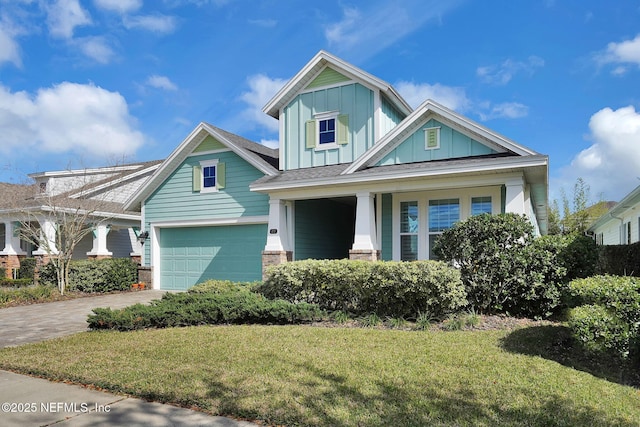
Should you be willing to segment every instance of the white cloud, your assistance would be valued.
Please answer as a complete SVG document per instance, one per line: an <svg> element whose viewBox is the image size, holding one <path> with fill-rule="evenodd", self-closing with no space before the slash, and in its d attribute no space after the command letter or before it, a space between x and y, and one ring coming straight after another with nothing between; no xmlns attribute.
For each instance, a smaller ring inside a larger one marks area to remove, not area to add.
<svg viewBox="0 0 640 427"><path fill-rule="evenodd" d="M21 68L22 63L20 53L20 49L18 44L14 38L12 34L5 30L4 28L0 27L0 66L2 63L9 62Z"/></svg>
<svg viewBox="0 0 640 427"><path fill-rule="evenodd" d="M242 93L240 99L248 104L248 108L244 111L243 115L248 119L265 127L271 131L277 132L279 125L277 120L275 120L270 116L261 111L265 104L286 84L286 80L276 78L274 79L264 75L260 74L248 77L248 82L251 91Z"/></svg>
<svg viewBox="0 0 640 427"><path fill-rule="evenodd" d="M610 64L616 65L611 72L614 76L620 76L626 74L630 69L622 64L631 64L640 65L640 33L634 39L622 41L623 42L617 43L613 42L608 44L605 50L597 52L593 55L595 61L599 66Z"/></svg>
<svg viewBox="0 0 640 427"><path fill-rule="evenodd" d="M176 21L174 17L160 14L156 14L154 15L144 15L128 17L125 17L123 21L124 26L128 29L138 28L157 33L166 34L173 32L176 26Z"/></svg>
<svg viewBox="0 0 640 427"><path fill-rule="evenodd" d="M364 8L348 7L342 8L343 16L341 21L325 26L325 37L333 50L350 52L352 56L371 56L391 45L430 21L439 22L444 14L458 5L459 1L417 0L406 0L402 2L369 1Z"/></svg>
<svg viewBox="0 0 640 427"><path fill-rule="evenodd" d="M73 33L76 27L91 24L92 22L89 13L80 5L79 0L58 0L53 3L45 7L47 12L47 22L50 34L54 37L69 39L73 37Z"/></svg>
<svg viewBox="0 0 640 427"><path fill-rule="evenodd" d="M477 68L476 73L484 82L499 85L506 85L517 73L524 73L531 75L539 68L543 67L545 63L542 58L535 56L531 56L525 61L516 61L512 59L508 59L497 65L482 66Z"/></svg>
<svg viewBox="0 0 640 427"><path fill-rule="evenodd" d="M577 177L582 177L590 185L592 194L603 194L606 199L619 199L638 184L637 178L640 174L640 114L632 105L614 110L608 107L599 111L592 116L589 122L590 133L589 138L593 143L590 147L580 152L562 172L564 182L574 182Z"/></svg>
<svg viewBox="0 0 640 427"><path fill-rule="evenodd" d="M65 82L52 87L40 89L34 96L24 92L12 92L7 88L0 85L0 126L3 130L3 143L0 147L0 151L15 156L35 150L41 153L68 153L87 154L97 156L109 156L132 155L144 142L144 136L132 126L133 118L129 115L128 106L125 99L118 92L111 92L91 84L80 84Z"/></svg>
<svg viewBox="0 0 640 427"><path fill-rule="evenodd" d="M481 104L478 113L482 121L485 121L498 118L503 118L514 119L524 117L528 115L528 107L523 104L515 102L506 102L493 105L486 103Z"/></svg>
<svg viewBox="0 0 640 427"><path fill-rule="evenodd" d="M260 142L260 144L273 149L278 149L279 147L279 141L277 140L272 140L262 139Z"/></svg>
<svg viewBox="0 0 640 427"><path fill-rule="evenodd" d="M251 19L247 21L250 23L250 24L266 28L272 28L276 26L277 25L277 21L273 19Z"/></svg>
<svg viewBox="0 0 640 427"><path fill-rule="evenodd" d="M400 94L409 104L413 108L415 108L428 99L435 101L453 110L461 112L469 108L471 103L467 97L464 89L459 87L454 87L442 85L438 83L431 85L426 83L418 84L410 82L401 81L394 85Z"/></svg>
<svg viewBox="0 0 640 427"><path fill-rule="evenodd" d="M89 37L74 39L73 44L77 46L84 55L102 64L106 64L110 62L115 55L115 53L107 41L104 37L97 36L95 37Z"/></svg>
<svg viewBox="0 0 640 427"><path fill-rule="evenodd" d="M143 4L143 0L94 0L94 4L98 7L107 10L113 11L121 14L125 14L130 13L137 10L141 8Z"/></svg>
<svg viewBox="0 0 640 427"><path fill-rule="evenodd" d="M169 91L176 91L178 88L168 77L164 76L156 75L151 75L146 81L147 85L155 88L162 89Z"/></svg>

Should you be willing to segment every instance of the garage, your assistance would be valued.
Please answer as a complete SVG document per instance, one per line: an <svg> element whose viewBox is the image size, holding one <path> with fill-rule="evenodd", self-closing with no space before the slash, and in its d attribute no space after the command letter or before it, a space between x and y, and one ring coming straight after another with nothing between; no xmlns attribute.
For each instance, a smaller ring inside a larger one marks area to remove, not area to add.
<svg viewBox="0 0 640 427"><path fill-rule="evenodd" d="M255 281L261 279L262 253L266 242L267 224L247 224L239 225L170 228L160 228L160 288L164 290L185 290L208 279L217 279L237 281Z"/></svg>

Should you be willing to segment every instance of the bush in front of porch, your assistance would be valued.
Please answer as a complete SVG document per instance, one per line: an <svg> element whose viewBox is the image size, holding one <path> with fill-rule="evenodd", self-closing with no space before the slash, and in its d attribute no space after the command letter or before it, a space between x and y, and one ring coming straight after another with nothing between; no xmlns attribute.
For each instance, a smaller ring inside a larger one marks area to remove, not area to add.
<svg viewBox="0 0 640 427"><path fill-rule="evenodd" d="M375 313L379 316L415 319L420 314L426 313L433 318L438 318L457 311L467 304L465 291L458 270L436 261L395 262L391 261L322 260L304 260L277 265L269 268L266 281L256 287L256 291L271 299L282 299L292 302L305 302L316 304L325 310L334 311L340 310L356 315Z"/></svg>
<svg viewBox="0 0 640 427"><path fill-rule="evenodd" d="M80 260L71 262L69 272L69 280L67 284L67 290L72 291L77 291L89 293L96 293L127 290L131 289L131 284L137 282L137 264L129 258L108 258L110 259L92 260ZM39 279L41 284L55 287L57 284L56 271L54 265L50 263L41 268Z"/></svg>

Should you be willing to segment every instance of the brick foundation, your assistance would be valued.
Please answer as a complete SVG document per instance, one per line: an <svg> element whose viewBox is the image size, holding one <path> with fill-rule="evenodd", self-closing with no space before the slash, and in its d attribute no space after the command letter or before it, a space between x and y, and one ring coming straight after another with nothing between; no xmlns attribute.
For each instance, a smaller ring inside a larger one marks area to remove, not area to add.
<svg viewBox="0 0 640 427"><path fill-rule="evenodd" d="M145 289L153 289L153 279L152 281L153 276L152 267L143 266L139 266L138 269L138 282L140 283L144 283L145 285Z"/></svg>
<svg viewBox="0 0 640 427"><path fill-rule="evenodd" d="M139 265L139 267L142 263L142 259L141 255L131 255L130 257L132 261Z"/></svg>
<svg viewBox="0 0 640 427"><path fill-rule="evenodd" d="M11 279L13 278L13 273L14 269L19 269L20 265L20 260L26 257L23 255L0 255L0 267L5 268L5 277Z"/></svg>
<svg viewBox="0 0 640 427"><path fill-rule="evenodd" d="M353 260L376 261L380 259L381 254L380 251L374 250L349 250L349 260Z"/></svg>
<svg viewBox="0 0 640 427"><path fill-rule="evenodd" d="M269 266L276 265L292 261L293 251L262 251L262 279L265 280L266 278L266 270Z"/></svg>

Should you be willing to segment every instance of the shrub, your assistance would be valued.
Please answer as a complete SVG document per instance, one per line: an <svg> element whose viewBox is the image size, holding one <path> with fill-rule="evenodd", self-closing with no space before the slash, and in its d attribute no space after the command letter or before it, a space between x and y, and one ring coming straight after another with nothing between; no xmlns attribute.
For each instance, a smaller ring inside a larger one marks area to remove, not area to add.
<svg viewBox="0 0 640 427"><path fill-rule="evenodd" d="M320 318L325 315L318 307L307 303L293 304L280 300L269 300L261 295L249 291L211 292L197 292L171 294L167 293L159 300L154 301L149 305L138 304L118 310L107 308L94 309L93 314L88 317L89 329L114 329L123 331L136 329L173 327L210 324L247 323L274 323L279 324L309 322Z"/></svg>
<svg viewBox="0 0 640 427"><path fill-rule="evenodd" d="M0 278L2 278L6 277L6 269L4 267L0 267Z"/></svg>
<svg viewBox="0 0 640 427"><path fill-rule="evenodd" d="M91 293L99 293L130 289L131 284L137 281L137 264L128 258L112 258L114 259L90 260L79 260L70 262L69 275L69 283L67 283L67 290ZM40 283L44 285L57 286L56 272L52 263L49 263L40 270Z"/></svg>
<svg viewBox="0 0 640 427"><path fill-rule="evenodd" d="M533 245L533 227L525 216L508 213L499 215L478 215L458 223L453 227L445 231L435 244L434 252L440 258L459 268L468 296L469 305L481 312L507 312L514 314L545 316L556 306L559 301L556 281L565 273L549 249L555 245L553 242Z"/></svg>
<svg viewBox="0 0 640 427"><path fill-rule="evenodd" d="M50 298L54 288L47 286L32 286L16 289L0 289L0 306L5 306L13 303L17 303L37 301Z"/></svg>
<svg viewBox="0 0 640 427"><path fill-rule="evenodd" d="M603 245L597 247L599 257L598 259L597 272L600 274L605 274L625 276L629 275L636 276L640 276L640 241L630 245Z"/></svg>
<svg viewBox="0 0 640 427"><path fill-rule="evenodd" d="M20 279L29 279L33 280L34 276L34 273L36 265L36 258L25 258L20 260L20 265L17 276Z"/></svg>
<svg viewBox="0 0 640 427"><path fill-rule="evenodd" d="M189 288L188 293L211 293L215 294L239 292L250 292L255 285L255 283L245 282L234 282L227 280L216 280L215 279L206 281Z"/></svg>
<svg viewBox="0 0 640 427"><path fill-rule="evenodd" d="M16 288L28 286L33 284L33 279L12 279L0 278L0 286L3 287L11 287Z"/></svg>
<svg viewBox="0 0 640 427"><path fill-rule="evenodd" d="M434 316L441 316L457 310L466 303L466 297L458 271L441 262L432 261L400 262L378 262L343 260L307 260L286 263L271 267L267 272L268 276L264 283L256 287L256 291L270 298L279 298L292 302L304 302L316 304L322 309L332 311L339 310L359 315L375 313L379 316L413 318L419 311L427 311Z"/></svg>
<svg viewBox="0 0 640 427"><path fill-rule="evenodd" d="M632 277L624 277L603 275L574 280L569 285L566 292L565 299L568 305L573 308L569 311L569 326L574 337L588 350L594 352L607 352L626 359L631 352L637 352L640 338L640 279Z"/></svg>

